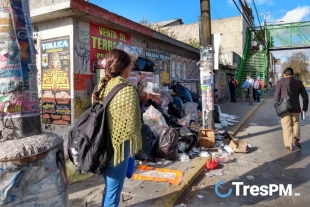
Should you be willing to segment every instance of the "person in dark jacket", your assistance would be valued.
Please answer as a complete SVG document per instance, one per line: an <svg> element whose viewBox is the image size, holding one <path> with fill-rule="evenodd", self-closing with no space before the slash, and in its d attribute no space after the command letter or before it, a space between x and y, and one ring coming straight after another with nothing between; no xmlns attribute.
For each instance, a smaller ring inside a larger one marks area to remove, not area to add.
<svg viewBox="0 0 310 207"><path fill-rule="evenodd" d="M283 131L283 136L284 144L287 149L291 151L293 150L293 136L294 138L294 143L297 149L301 149L300 141L300 130L299 117L301 110L305 112L308 110L309 98L305 87L301 81L294 78L294 72L292 68L289 67L284 70L283 75L285 77L277 82L274 97L275 102L279 102L280 99L287 97L287 94L285 86L286 85L288 90L289 96L291 100L293 107L291 111L286 113L281 116L281 123ZM302 108L301 108L299 100L300 94L303 100Z"/></svg>
<svg viewBox="0 0 310 207"><path fill-rule="evenodd" d="M231 102L236 102L236 90L238 85L238 81L236 80L234 75L231 75L231 77L228 82L230 91L231 99L230 103Z"/></svg>

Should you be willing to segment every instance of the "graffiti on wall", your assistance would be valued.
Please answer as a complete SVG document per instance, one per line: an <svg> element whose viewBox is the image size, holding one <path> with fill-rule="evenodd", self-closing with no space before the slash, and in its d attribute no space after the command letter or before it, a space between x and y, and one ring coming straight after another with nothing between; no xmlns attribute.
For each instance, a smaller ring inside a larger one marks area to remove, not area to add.
<svg viewBox="0 0 310 207"><path fill-rule="evenodd" d="M52 39L42 40L41 45L41 51L42 85L41 84L42 92L42 123L48 124L65 125L71 125L71 110L70 77L70 46L69 44L70 40L68 35L63 37L54 38Z"/></svg>
<svg viewBox="0 0 310 207"><path fill-rule="evenodd" d="M75 92L74 97L74 118L77 119L85 110L91 106L91 97L94 87L94 75L92 74L74 74L74 88Z"/></svg>
<svg viewBox="0 0 310 207"><path fill-rule="evenodd" d="M34 55L34 46L32 36L27 34L31 34L31 27L29 23L29 11L21 6L21 2L13 1L15 2L11 2L14 6L10 11L10 7L2 7L0 13L1 17L0 28L0 38L1 40L0 47L0 113L2 118L8 118L6 117L15 118L39 115L39 102L37 96L37 84L36 79L37 69L35 64L31 64L34 60L33 53ZM19 8L23 8L23 15L20 15ZM19 24L14 24L19 21L20 20Z"/></svg>
<svg viewBox="0 0 310 207"><path fill-rule="evenodd" d="M114 29L109 28L105 26L96 24L97 23L90 23L90 68L91 72L95 72L96 68L96 64L98 59L105 56L112 48L116 46L118 42L122 42L127 45L131 45L131 36L127 33L122 32Z"/></svg>
<svg viewBox="0 0 310 207"><path fill-rule="evenodd" d="M88 45L84 43L82 44L77 44L77 46L74 46L75 58L77 61L75 65L75 72L81 73L85 73L89 72L89 68L90 54L89 45Z"/></svg>

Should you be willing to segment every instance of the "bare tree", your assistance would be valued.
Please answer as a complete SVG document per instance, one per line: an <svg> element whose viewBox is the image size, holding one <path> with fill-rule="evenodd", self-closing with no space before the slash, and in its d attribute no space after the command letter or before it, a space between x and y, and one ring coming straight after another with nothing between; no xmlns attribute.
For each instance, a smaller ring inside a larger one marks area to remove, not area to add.
<svg viewBox="0 0 310 207"><path fill-rule="evenodd" d="M287 58L287 60L286 61L282 63L281 68L283 74L284 69L288 67L290 67L294 69L294 71L296 78L301 80L301 81L305 82L307 77L307 72L308 58L304 53L300 52L296 53L293 53L291 57Z"/></svg>

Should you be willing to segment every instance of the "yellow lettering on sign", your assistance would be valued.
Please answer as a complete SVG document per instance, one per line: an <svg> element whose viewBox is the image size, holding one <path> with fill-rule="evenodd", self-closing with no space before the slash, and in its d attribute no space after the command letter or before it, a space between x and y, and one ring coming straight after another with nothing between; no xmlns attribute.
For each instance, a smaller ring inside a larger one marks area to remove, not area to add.
<svg viewBox="0 0 310 207"><path fill-rule="evenodd" d="M120 32L120 41L122 41L126 42L126 35L125 34L121 34Z"/></svg>
<svg viewBox="0 0 310 207"><path fill-rule="evenodd" d="M97 48L97 37L93 36L91 36L92 40L92 48L95 49Z"/></svg>
<svg viewBox="0 0 310 207"><path fill-rule="evenodd" d="M98 30L99 30L99 34L102 36L103 36L113 39L117 39L117 36L115 31L111 30L101 27L99 27Z"/></svg>

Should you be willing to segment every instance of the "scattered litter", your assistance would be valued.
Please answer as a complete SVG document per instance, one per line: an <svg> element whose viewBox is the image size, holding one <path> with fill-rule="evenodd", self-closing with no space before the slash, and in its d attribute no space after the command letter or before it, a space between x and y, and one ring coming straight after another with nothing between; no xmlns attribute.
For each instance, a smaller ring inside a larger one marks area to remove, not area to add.
<svg viewBox="0 0 310 207"><path fill-rule="evenodd" d="M186 204L182 203L180 204L179 204L173 207L186 207Z"/></svg>
<svg viewBox="0 0 310 207"><path fill-rule="evenodd" d="M239 176L237 176L232 179L233 180L240 180Z"/></svg>
<svg viewBox="0 0 310 207"><path fill-rule="evenodd" d="M253 176L250 175L245 177L249 180L254 180L254 176Z"/></svg>
<svg viewBox="0 0 310 207"><path fill-rule="evenodd" d="M262 176L267 179L269 176L267 173L263 173Z"/></svg>
<svg viewBox="0 0 310 207"><path fill-rule="evenodd" d="M161 165L164 163L162 162L158 161L160 162L158 162L155 164Z"/></svg>
<svg viewBox="0 0 310 207"><path fill-rule="evenodd" d="M195 153L199 153L199 149L195 148L192 148L192 151Z"/></svg>
<svg viewBox="0 0 310 207"><path fill-rule="evenodd" d="M182 162L186 162L190 161L190 159L188 155L184 153L182 153L182 155L181 153L179 157L181 161Z"/></svg>
<svg viewBox="0 0 310 207"><path fill-rule="evenodd" d="M197 195L198 198L203 198L205 196L201 195Z"/></svg>
<svg viewBox="0 0 310 207"><path fill-rule="evenodd" d="M251 144L247 144L247 145L250 149L252 146Z"/></svg>
<svg viewBox="0 0 310 207"><path fill-rule="evenodd" d="M205 186L204 185L200 185L200 189L203 189Z"/></svg>
<svg viewBox="0 0 310 207"><path fill-rule="evenodd" d="M166 160L162 163L165 165L171 164L173 162L170 160Z"/></svg>
<svg viewBox="0 0 310 207"><path fill-rule="evenodd" d="M222 176L223 174L223 169L213 169L215 170L211 170L205 173L205 174L207 177L218 176Z"/></svg>
<svg viewBox="0 0 310 207"><path fill-rule="evenodd" d="M213 159L210 160L209 159L205 165L205 168L208 170L212 170L216 168L218 165L218 164L217 160Z"/></svg>
<svg viewBox="0 0 310 207"><path fill-rule="evenodd" d="M228 153L229 153L233 154L234 152L234 150L230 147L231 146L225 145L223 149Z"/></svg>
<svg viewBox="0 0 310 207"><path fill-rule="evenodd" d="M157 168L140 165L136 172L133 174L132 179L135 180L145 180L150 181L165 182L177 185L182 181L183 171L178 170L174 170L165 168Z"/></svg>
<svg viewBox="0 0 310 207"><path fill-rule="evenodd" d="M201 151L199 154L200 157L208 157L211 155L206 151Z"/></svg>
<svg viewBox="0 0 310 207"><path fill-rule="evenodd" d="M228 154L226 153L222 153L220 154L212 154L212 158L216 160L220 163L224 163L228 162L232 160L233 160L235 159Z"/></svg>
<svg viewBox="0 0 310 207"><path fill-rule="evenodd" d="M257 123L249 123L249 125L255 126L259 126L258 125Z"/></svg>

